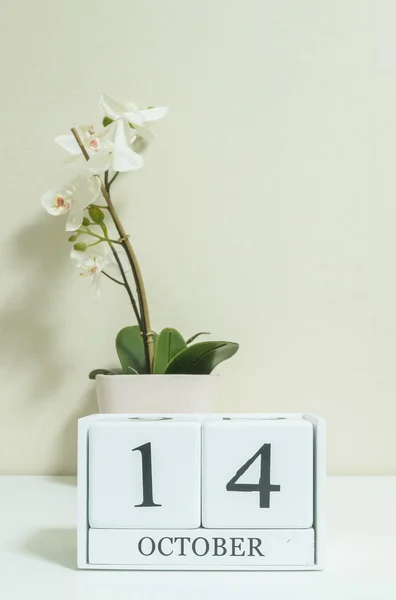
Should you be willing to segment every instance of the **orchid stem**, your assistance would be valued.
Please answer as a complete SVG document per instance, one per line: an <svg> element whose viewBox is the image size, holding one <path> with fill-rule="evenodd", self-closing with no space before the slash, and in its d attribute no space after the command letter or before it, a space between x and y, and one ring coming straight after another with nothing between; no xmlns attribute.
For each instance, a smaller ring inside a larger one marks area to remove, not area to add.
<svg viewBox="0 0 396 600"><path fill-rule="evenodd" d="M111 242L112 243L121 245L121 242L117 240L114 240L100 236L90 231L89 229L83 226L81 227L85 229L86 230L81 233L84 235L89 235L93 237L98 238L99 241Z"/></svg>
<svg viewBox="0 0 396 600"><path fill-rule="evenodd" d="M109 182L107 184L106 188L109 193L110 189L110 188L113 183L118 176L119 174L119 172L116 172Z"/></svg>
<svg viewBox="0 0 396 600"><path fill-rule="evenodd" d="M109 239L106 225L104 223L100 223L103 232L106 240L109 245L117 264L123 281L122 284L125 288L127 292L131 302L139 327L141 327L141 316L139 313L138 307L129 284L127 277L119 256L113 245L113 241Z"/></svg>
<svg viewBox="0 0 396 600"><path fill-rule="evenodd" d="M145 353L147 373L152 373L154 353L154 348L153 333L151 329L150 319L146 292L139 264L133 248L111 200L110 194L102 180L98 177L101 187L102 194L106 202L109 211L122 242L121 243L127 255L135 282L141 317L139 323L143 339ZM89 162L89 155L76 129L72 127L71 131L75 138L80 148L85 159ZM118 174L117 172L108 184L108 188ZM106 172L105 174L105 182L106 180Z"/></svg>
<svg viewBox="0 0 396 600"><path fill-rule="evenodd" d="M116 283L120 285L125 286L125 284L121 281L120 281L113 277L109 274L106 272L102 270L101 273L111 280Z"/></svg>
<svg viewBox="0 0 396 600"><path fill-rule="evenodd" d="M88 248L93 247L101 243L103 243L102 240L97 240L99 241L94 242L91 244L87 244L86 248L87 247Z"/></svg>
<svg viewBox="0 0 396 600"><path fill-rule="evenodd" d="M123 267L120 259L110 240L108 242L114 257L117 263L121 276L123 280L123 284L128 294L130 300L138 323L140 328L142 322L141 317L139 313L138 307L134 297L128 281Z"/></svg>

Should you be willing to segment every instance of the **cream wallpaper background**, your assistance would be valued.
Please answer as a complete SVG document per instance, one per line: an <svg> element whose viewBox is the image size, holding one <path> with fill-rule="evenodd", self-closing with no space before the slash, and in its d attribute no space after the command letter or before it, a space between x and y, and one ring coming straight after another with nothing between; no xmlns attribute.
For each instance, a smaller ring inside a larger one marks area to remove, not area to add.
<svg viewBox="0 0 396 600"><path fill-rule="evenodd" d="M52 139L76 124L98 118L97 100L102 91L140 103L171 106L169 116L156 127L157 139L147 155L147 167L116 185L117 202L137 251L146 280L154 328L173 325L188 335L206 328L216 337L240 341L240 354L220 368L223 389L219 411L311 411L328 418L330 474L396 474L395 398L396 313L396 4L390 0L133 0L35 0L2 0L0 25L1 103L0 329L1 333L0 474L71 474L76 468L76 418L95 411L94 385L86 377L90 369L115 363L114 338L118 329L132 321L122 290L105 281L100 303L86 282L78 279L70 263L63 219L50 218L39 206L43 191L66 178L62 151L54 146Z"/></svg>

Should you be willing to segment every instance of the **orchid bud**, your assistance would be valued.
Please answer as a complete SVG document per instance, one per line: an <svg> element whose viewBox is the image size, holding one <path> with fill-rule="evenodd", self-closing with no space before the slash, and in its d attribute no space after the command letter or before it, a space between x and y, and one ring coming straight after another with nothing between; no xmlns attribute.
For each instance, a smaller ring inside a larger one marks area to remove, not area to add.
<svg viewBox="0 0 396 600"><path fill-rule="evenodd" d="M85 226L89 226L90 224L90 220L86 217L84 217L82 223Z"/></svg>
<svg viewBox="0 0 396 600"><path fill-rule="evenodd" d="M85 252L87 248L87 247L86 243L82 242L80 242L75 244L74 243L73 249L80 252Z"/></svg>
<svg viewBox="0 0 396 600"><path fill-rule="evenodd" d="M104 221L105 216L102 210L98 207L94 205L92 205L88 208L90 217L94 223L100 223Z"/></svg>
<svg viewBox="0 0 396 600"><path fill-rule="evenodd" d="M73 235L69 237L68 240L69 242L73 242L77 240L78 236L77 235Z"/></svg>

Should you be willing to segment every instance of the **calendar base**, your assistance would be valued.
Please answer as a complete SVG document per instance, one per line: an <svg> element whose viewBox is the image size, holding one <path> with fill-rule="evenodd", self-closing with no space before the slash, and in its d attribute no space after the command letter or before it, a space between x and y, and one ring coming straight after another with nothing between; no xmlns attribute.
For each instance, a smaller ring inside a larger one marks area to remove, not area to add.
<svg viewBox="0 0 396 600"><path fill-rule="evenodd" d="M95 568L152 569L227 569L242 570L246 569L261 570L268 568L314 568L314 529L310 529L234 530L218 530L201 528L192 530L89 529L89 552L88 561L91 568Z"/></svg>

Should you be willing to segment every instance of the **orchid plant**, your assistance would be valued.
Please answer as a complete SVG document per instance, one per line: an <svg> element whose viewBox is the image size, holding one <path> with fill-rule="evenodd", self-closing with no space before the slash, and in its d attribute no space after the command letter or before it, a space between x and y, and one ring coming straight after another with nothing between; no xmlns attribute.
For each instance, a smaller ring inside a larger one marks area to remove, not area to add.
<svg viewBox="0 0 396 600"><path fill-rule="evenodd" d="M89 374L92 379L98 374L209 374L221 362L233 356L238 351L238 343L209 341L193 343L203 332L186 339L175 328L165 328L158 334L152 331L145 288L140 268L129 236L124 228L112 200L112 187L119 175L143 168L145 161L143 154L153 137L150 127L152 123L161 119L167 114L167 107L152 107L141 109L131 102L119 102L103 94L99 104L104 115L100 129L90 125L73 127L70 134L58 136L55 141L78 162L78 170L69 183L47 191L42 198L42 205L51 216L66 216L66 229L70 234L69 241L73 244L70 254L78 269L79 276L92 279L98 294L101 279L105 277L125 289L137 324L124 327L116 336L116 349L122 369L96 369Z"/></svg>

